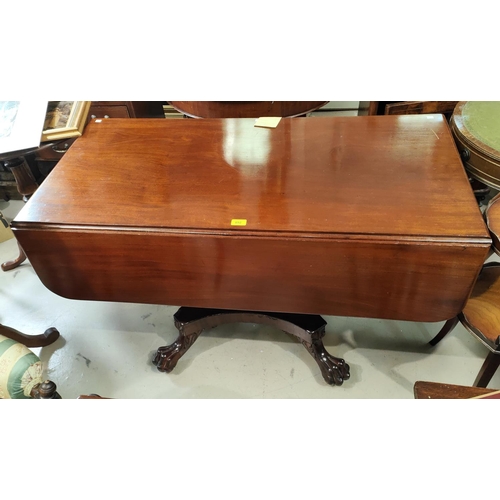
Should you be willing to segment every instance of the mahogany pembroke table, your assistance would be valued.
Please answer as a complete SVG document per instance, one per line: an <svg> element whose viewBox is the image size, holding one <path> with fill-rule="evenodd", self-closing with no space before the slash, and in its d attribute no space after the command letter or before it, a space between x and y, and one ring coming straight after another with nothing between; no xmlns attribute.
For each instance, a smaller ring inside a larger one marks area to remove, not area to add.
<svg viewBox="0 0 500 500"><path fill-rule="evenodd" d="M269 323L296 336L316 360L327 383L341 385L349 376L349 365L325 351L322 340L326 323L319 314L430 322L449 320L462 310L488 252L491 242L449 129L442 115L410 116L322 117L282 119L275 129L255 127L255 119L166 120L162 119L113 119L92 121L14 220L11 227L41 280L51 291L71 299L182 305L174 317L180 335L172 345L159 348L153 361L160 371L170 372L203 330L231 320Z"/></svg>

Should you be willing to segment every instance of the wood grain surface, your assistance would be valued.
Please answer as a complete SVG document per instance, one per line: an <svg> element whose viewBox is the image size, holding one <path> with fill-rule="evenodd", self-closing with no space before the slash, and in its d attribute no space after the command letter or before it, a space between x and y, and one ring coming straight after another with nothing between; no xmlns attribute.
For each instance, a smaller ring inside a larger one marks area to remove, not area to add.
<svg viewBox="0 0 500 500"><path fill-rule="evenodd" d="M437 113L449 115L453 113L454 109L458 103L458 101L403 101L399 102L395 102L385 105L385 114L389 115L404 114L422 114Z"/></svg>
<svg viewBox="0 0 500 500"><path fill-rule="evenodd" d="M482 270L473 289L469 300L462 314L461 320L465 327L470 330L491 349L498 350L500 345L500 263L494 262L485 265Z"/></svg>
<svg viewBox="0 0 500 500"><path fill-rule="evenodd" d="M495 392L495 389L490 389L457 385L422 381L417 381L414 386L414 393L415 399L469 399Z"/></svg>
<svg viewBox="0 0 500 500"><path fill-rule="evenodd" d="M292 117L306 114L325 105L329 101L169 101L169 103L178 111L192 118L242 118L271 116L286 117Z"/></svg>
<svg viewBox="0 0 500 500"><path fill-rule="evenodd" d="M62 229L45 227L38 230L19 229L16 234L42 282L53 291L67 298L179 305L199 307L356 316L431 322L448 319L461 312L488 248L475 246L391 242L387 240L360 240L278 237L266 237L113 230L106 231L81 228Z"/></svg>
<svg viewBox="0 0 500 500"><path fill-rule="evenodd" d="M159 120L106 120L90 124L11 224L38 275L49 289L64 296L79 299L156 303L201 307L375 317L406 320L439 321L453 317L462 310L490 246L491 241L446 123L440 115L283 119L276 129L255 128L253 119ZM231 226L232 219L246 220L246 226Z"/></svg>
<svg viewBox="0 0 500 500"><path fill-rule="evenodd" d="M201 120L111 119L89 124L83 137L77 140L17 217L16 222L210 230L242 230L231 226L231 219L247 219L244 231L282 232L320 234L388 235L434 237L441 239L489 238L447 125L440 115L294 119L283 119L276 129L256 128L253 119Z"/></svg>
<svg viewBox="0 0 500 500"><path fill-rule="evenodd" d="M494 251L497 255L500 255L500 194L498 194L493 198L491 199L487 206L485 213L486 223L492 239L492 247Z"/></svg>

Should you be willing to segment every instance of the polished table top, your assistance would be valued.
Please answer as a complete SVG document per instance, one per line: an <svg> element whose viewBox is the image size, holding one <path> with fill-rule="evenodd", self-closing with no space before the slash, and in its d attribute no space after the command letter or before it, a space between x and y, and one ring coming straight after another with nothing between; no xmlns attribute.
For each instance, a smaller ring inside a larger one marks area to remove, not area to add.
<svg viewBox="0 0 500 500"><path fill-rule="evenodd" d="M256 128L253 119L164 120L160 119L113 119L91 122L11 224L41 280L52 290L68 298L156 303L204 307L363 316L408 320L437 321L451 318L463 308L491 242L447 125L441 115L412 116L326 117L282 119L276 129Z"/></svg>
<svg viewBox="0 0 500 500"><path fill-rule="evenodd" d="M316 234L395 235L403 237L470 238L484 239L488 236L446 123L440 114L419 116L283 119L276 129L255 128L253 119L162 120L148 119L114 119L90 124L17 218L17 222L163 228L187 228L210 231L274 231ZM231 227L231 219L247 219L246 227Z"/></svg>

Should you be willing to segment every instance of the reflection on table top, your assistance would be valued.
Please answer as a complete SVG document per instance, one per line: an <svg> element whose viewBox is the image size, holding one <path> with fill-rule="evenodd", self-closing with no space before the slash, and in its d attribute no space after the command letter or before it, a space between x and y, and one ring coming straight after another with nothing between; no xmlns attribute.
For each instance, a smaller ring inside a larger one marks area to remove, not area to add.
<svg viewBox="0 0 500 500"><path fill-rule="evenodd" d="M415 238L432 236L446 238L489 238L447 125L440 114L416 116L330 117L282 119L276 129L256 128L253 119L160 120L152 119L114 119L91 123L17 217L15 221L60 224L108 225L124 227L193 228L211 231L230 229L231 219L247 219L246 231L278 231L296 233L394 235Z"/></svg>

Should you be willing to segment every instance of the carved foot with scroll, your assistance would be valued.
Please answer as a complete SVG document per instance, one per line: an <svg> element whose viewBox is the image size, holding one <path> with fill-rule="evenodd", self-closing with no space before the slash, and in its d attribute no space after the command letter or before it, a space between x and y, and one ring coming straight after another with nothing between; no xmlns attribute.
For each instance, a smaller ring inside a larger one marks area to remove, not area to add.
<svg viewBox="0 0 500 500"><path fill-rule="evenodd" d="M11 270L17 267L25 261L27 257L20 245L18 244L19 252L19 256L13 260L1 264L1 267L4 272L7 271Z"/></svg>
<svg viewBox="0 0 500 500"><path fill-rule="evenodd" d="M203 331L195 332L186 336L181 331L175 342L168 346L159 347L153 359L153 363L159 371L169 373L174 369L179 360L193 344L202 332Z"/></svg>
<svg viewBox="0 0 500 500"><path fill-rule="evenodd" d="M43 334L37 335L28 335L21 332L10 327L0 324L0 334L24 345L29 348L44 347L49 345L56 341L60 335L59 331L53 327L47 329Z"/></svg>
<svg viewBox="0 0 500 500"><path fill-rule="evenodd" d="M313 339L311 343L304 340L300 340L304 346L316 361L320 369L324 379L328 384L340 386L346 380L350 379L350 367L343 359L333 356L326 351L321 338Z"/></svg>

